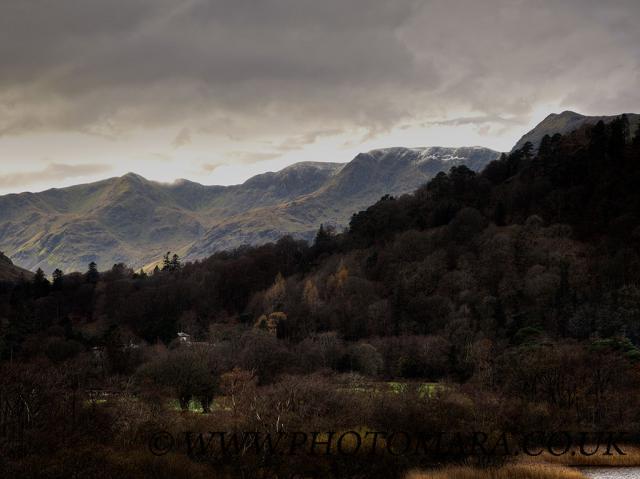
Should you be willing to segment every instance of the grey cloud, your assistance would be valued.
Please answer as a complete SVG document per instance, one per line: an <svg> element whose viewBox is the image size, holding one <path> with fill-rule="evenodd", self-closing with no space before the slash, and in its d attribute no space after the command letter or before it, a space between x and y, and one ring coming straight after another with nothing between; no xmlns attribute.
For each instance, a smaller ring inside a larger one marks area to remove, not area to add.
<svg viewBox="0 0 640 479"><path fill-rule="evenodd" d="M291 137L287 137L277 145L275 147L277 151L284 152L298 150L307 145L315 143L320 138L334 136L343 133L343 131L339 129L327 129L323 130L313 131Z"/></svg>
<svg viewBox="0 0 640 479"><path fill-rule="evenodd" d="M521 120L512 118L504 118L498 115L483 115L481 116L471 116L459 117L446 120L439 120L424 122L423 121L422 126L429 126L433 125L440 126L449 126L472 125L484 125L488 123L493 123L505 125L516 125L524 123ZM407 125L408 127L412 125Z"/></svg>
<svg viewBox="0 0 640 479"><path fill-rule="evenodd" d="M39 129L43 125L37 118L29 117L21 117L15 121L8 124L3 127L0 126L0 137L4 136L8 136L17 135Z"/></svg>
<svg viewBox="0 0 640 479"><path fill-rule="evenodd" d="M210 173L214 171L219 167L224 165L224 163L205 163L207 164L202 164L201 167L202 171L207 172L205 173Z"/></svg>
<svg viewBox="0 0 640 479"><path fill-rule="evenodd" d="M182 128L178 133L172 142L172 145L176 148L190 144L192 140L191 133L188 128Z"/></svg>
<svg viewBox="0 0 640 479"><path fill-rule="evenodd" d="M562 2L510 0L493 0L489 2L455 2L460 8L452 8L452 2L433 0L420 14L413 18L405 31L407 44L417 50L422 45L430 45L419 54L433 61L447 80L440 90L442 105L458 104L486 115L511 115L518 118L526 117L537 104L557 101L574 104L588 114L620 109L620 102L640 109L637 95L631 85L640 64L636 46L640 41L640 30L634 26L640 17L640 3L632 0L605 2L575 0Z"/></svg>
<svg viewBox="0 0 640 479"><path fill-rule="evenodd" d="M388 123L390 111L396 118L404 114L384 92L394 88L399 74L415 86L438 81L434 70L432 79L416 75L412 54L395 33L415 11L417 1L380 2L329 0L323 3L308 0L222 1L190 1L173 8L173 3L113 0L106 13L105 2L61 0L55 3L13 0L1 6L0 61L10 74L0 76L0 103L16 103L22 106L0 123L0 129L37 117L43 129L73 129L126 131L128 126L154 124L224 112L237 118L274 115L294 124L303 119Z"/></svg>
<svg viewBox="0 0 640 479"><path fill-rule="evenodd" d="M0 188L12 188L37 183L39 178L46 178L47 181L58 181L106 172L112 168L108 165L100 164L93 164L73 165L58 163L51 163L40 170L21 173L13 173L0 175Z"/></svg>
<svg viewBox="0 0 640 479"><path fill-rule="evenodd" d="M225 154L226 161L222 161L208 163L204 163L200 165L201 170L207 173L211 173L221 166L226 166L232 164L254 164L263 161L273 160L281 156L281 152L265 152L243 151L233 151Z"/></svg>
<svg viewBox="0 0 640 479"><path fill-rule="evenodd" d="M454 111L468 111L474 114L454 121L477 123L524 123L537 104L557 101L579 105L586 114L640 109L640 93L636 87L640 70L637 46L640 42L640 3L635 0L602 1L444 0L322 0L190 0L183 2L140 0L57 0L5 0L0 7L0 134L8 135L37 130L75 130L116 137L136 128L184 123L187 118L196 129L207 122L222 125L213 131L224 136L250 136L268 132L297 139L310 130L366 128L369 138L398 124L436 121Z"/></svg>
<svg viewBox="0 0 640 479"><path fill-rule="evenodd" d="M288 137L274 145L270 142L266 142L269 146L263 151L256 152L254 151L233 151L226 154L227 157L235 163L248 164L276 159L282 155L289 152L299 150L308 145L316 142L319 138L337 135L343 132L338 129L326 129L324 130L318 130L304 133L296 136ZM209 164L204 166L207 171L211 171L221 165L215 164Z"/></svg>
<svg viewBox="0 0 640 479"><path fill-rule="evenodd" d="M236 151L225 154L229 159L233 160L233 163L237 163L246 164L256 163L262 161L266 161L278 158L282 154L279 152L264 152L242 151Z"/></svg>

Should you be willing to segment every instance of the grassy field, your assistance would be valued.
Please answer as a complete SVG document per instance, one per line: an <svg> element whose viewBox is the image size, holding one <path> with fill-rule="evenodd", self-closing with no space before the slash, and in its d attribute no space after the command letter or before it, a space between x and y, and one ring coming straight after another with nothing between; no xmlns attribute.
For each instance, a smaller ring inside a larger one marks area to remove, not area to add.
<svg viewBox="0 0 640 479"><path fill-rule="evenodd" d="M426 396L431 397L439 391L443 390L444 386L438 383L431 382L419 383L414 383L393 381L389 381L385 383L393 392L400 393L404 391L412 385L418 385L420 396Z"/></svg>
<svg viewBox="0 0 640 479"><path fill-rule="evenodd" d="M570 466L599 467L636 467L640 466L640 447L626 445L622 445L621 448L625 454L624 456L617 454L613 450L611 455L603 455L605 450L602 446L598 452L590 456L578 454L573 455L567 454L560 456L554 456L545 451L545 452L536 458L536 461L542 461L546 463ZM585 446L585 451L593 451L596 447Z"/></svg>
<svg viewBox="0 0 640 479"><path fill-rule="evenodd" d="M443 390L445 386L439 383L429 382L375 381L365 381L339 388L340 391L375 394L379 393L390 392L398 394L408 391L409 388L416 387L421 397L432 397L439 391Z"/></svg>
<svg viewBox="0 0 640 479"><path fill-rule="evenodd" d="M534 464L518 464L514 465L507 465L500 468L481 469L469 467L447 467L432 471L415 471L408 474L406 479L586 479L585 475L576 470L561 466L556 465Z"/></svg>
<svg viewBox="0 0 640 479"><path fill-rule="evenodd" d="M189 401L188 410L189 412L198 413L202 413L203 409L200 402L193 399ZM170 408L176 411L182 411L179 401L175 399L169 401ZM212 405L212 410L216 407L215 401Z"/></svg>

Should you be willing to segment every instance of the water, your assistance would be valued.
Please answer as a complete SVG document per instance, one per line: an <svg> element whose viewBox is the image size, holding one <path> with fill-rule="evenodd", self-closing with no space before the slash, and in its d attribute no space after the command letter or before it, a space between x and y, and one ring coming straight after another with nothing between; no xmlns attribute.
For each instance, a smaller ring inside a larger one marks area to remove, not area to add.
<svg viewBox="0 0 640 479"><path fill-rule="evenodd" d="M594 479L640 479L640 468L634 467L624 467L620 468L579 468L587 477Z"/></svg>

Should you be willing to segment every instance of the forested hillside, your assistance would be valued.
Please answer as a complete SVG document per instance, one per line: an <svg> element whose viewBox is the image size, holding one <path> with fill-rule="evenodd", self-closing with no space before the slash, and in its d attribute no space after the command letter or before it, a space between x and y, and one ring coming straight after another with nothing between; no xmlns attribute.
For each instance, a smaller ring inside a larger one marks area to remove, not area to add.
<svg viewBox="0 0 640 479"><path fill-rule="evenodd" d="M208 413L217 400L226 407L213 410L217 427L274 428L276 418L291 427L355 428L362 425L411 431L418 427L505 430L566 428L608 429L623 423L628 430L640 426L638 402L640 346L640 131L630 136L625 116L607 124L586 125L567 135L544 136L535 155L531 143L491 163L479 174L461 165L437 176L412 194L385 198L352 217L348 230L340 234L321 226L312 245L285 237L274 243L214 254L205 260L184 264L168 255L164 267L147 276L120 264L107 271L56 275L51 284L41 273L29 281L1 285L0 304L2 359L49 367L60 375L60 391L109 385L151 411L166 407L157 398L165 394L176 399L185 411L193 399ZM419 386L385 393L389 381ZM132 417L131 421L144 429L152 426ZM158 416L149 412L147 419L157 426ZM299 406L315 400L311 409ZM357 395L363 389L377 394Z"/></svg>
<svg viewBox="0 0 640 479"><path fill-rule="evenodd" d="M286 315L279 326L279 337L297 342L316 332L333 331L353 340L376 336L442 333L456 325L471 334L510 338L522 328L533 328L541 334L582 338L624 333L634 341L638 338L637 326L621 302L637 295L640 197L636 188L640 180L639 141L625 142L627 123L622 118L606 126L602 123L562 136L544 137L538 154L533 156L529 145L488 165L480 175L461 165L439 175L411 195L384 198L366 210L354 215L345 234L335 234L331 228L321 227L312 246L285 237L273 244L221 253L172 271L140 276L121 264L102 274L95 283L78 274L60 277L54 289L45 286L36 299L32 283L7 288L8 294L31 297L31 306L16 312L10 308L2 314L22 329L33 323L33 330L38 332L55 322L47 308L37 308L40 302L56 301L58 319L78 318L81 323L97 321L128 328L144 341L172 340L184 315L194 318L195 335L206 336L209 324L223 322L255 322L260 315L277 312Z"/></svg>

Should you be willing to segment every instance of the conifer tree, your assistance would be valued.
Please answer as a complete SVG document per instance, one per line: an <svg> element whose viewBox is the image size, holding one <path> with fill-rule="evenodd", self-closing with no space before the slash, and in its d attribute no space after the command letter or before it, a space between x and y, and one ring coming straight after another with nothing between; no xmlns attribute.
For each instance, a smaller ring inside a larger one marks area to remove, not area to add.
<svg viewBox="0 0 640 479"><path fill-rule="evenodd" d="M172 271L176 271L180 269L181 267L181 263L178 255L176 254L175 253L172 257L170 264L170 270Z"/></svg>
<svg viewBox="0 0 640 479"><path fill-rule="evenodd" d="M88 283L92 283L94 284L98 282L99 276L96 263L92 261L92 262L89 263L89 267L88 271L86 275L86 279Z"/></svg>
<svg viewBox="0 0 640 479"><path fill-rule="evenodd" d="M53 289L57 290L61 289L63 282L63 278L64 274L60 269L56 268L53 273L52 275L53 281Z"/></svg>

